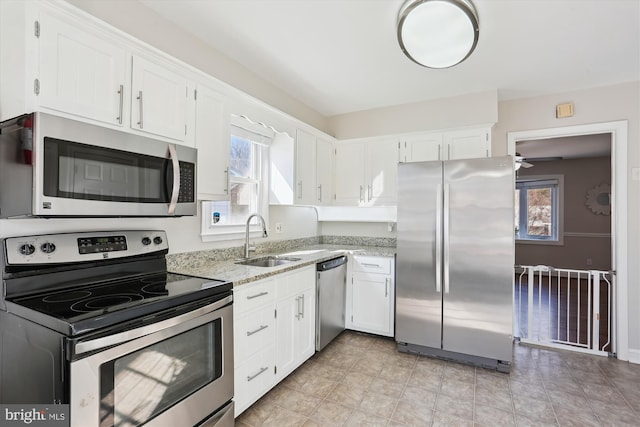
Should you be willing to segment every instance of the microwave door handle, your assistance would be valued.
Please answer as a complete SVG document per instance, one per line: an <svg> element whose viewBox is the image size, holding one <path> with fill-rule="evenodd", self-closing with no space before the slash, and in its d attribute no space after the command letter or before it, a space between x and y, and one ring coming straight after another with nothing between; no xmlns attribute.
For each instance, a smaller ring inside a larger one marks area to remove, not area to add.
<svg viewBox="0 0 640 427"><path fill-rule="evenodd" d="M168 210L168 214L174 214L177 206L178 199L180 187L180 173L179 162L178 158L175 144L168 144L168 148L169 156L172 162L173 168L173 186L170 203Z"/></svg>

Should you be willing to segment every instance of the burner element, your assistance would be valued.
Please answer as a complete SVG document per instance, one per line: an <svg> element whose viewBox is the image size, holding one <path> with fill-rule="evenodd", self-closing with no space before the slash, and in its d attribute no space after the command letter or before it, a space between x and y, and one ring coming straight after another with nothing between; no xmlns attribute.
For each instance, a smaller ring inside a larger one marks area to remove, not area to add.
<svg viewBox="0 0 640 427"><path fill-rule="evenodd" d="M85 290L80 290L78 291L68 292L50 295L43 297L42 301L46 303L57 303L74 301L86 298L91 296L91 291Z"/></svg>
<svg viewBox="0 0 640 427"><path fill-rule="evenodd" d="M122 294L98 296L74 303L71 307L71 310L78 312L89 312L102 309L106 309L123 304L136 300L141 300L145 298L138 294L134 294L130 293L126 294Z"/></svg>
<svg viewBox="0 0 640 427"><path fill-rule="evenodd" d="M166 288L166 282L164 281L160 281L156 282L153 282L143 286L141 290L146 293L156 295L168 295L169 293L167 289Z"/></svg>

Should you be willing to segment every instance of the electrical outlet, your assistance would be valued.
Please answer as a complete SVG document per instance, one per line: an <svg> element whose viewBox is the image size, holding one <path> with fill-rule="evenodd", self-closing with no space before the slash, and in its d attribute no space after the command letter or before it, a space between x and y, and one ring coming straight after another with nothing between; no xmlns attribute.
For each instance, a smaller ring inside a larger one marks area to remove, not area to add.
<svg viewBox="0 0 640 427"><path fill-rule="evenodd" d="M275 232L278 233L282 233L283 229L282 223L276 223L275 226Z"/></svg>

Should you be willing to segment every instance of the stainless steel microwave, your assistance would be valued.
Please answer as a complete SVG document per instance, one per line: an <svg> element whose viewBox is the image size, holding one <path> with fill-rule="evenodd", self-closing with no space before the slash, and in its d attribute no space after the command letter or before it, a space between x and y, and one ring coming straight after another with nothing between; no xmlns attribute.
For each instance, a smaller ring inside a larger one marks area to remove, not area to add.
<svg viewBox="0 0 640 427"><path fill-rule="evenodd" d="M29 216L50 217L86 217L179 216L196 214L196 170L197 150L192 148L43 113L34 113L28 128L0 138L0 218Z"/></svg>

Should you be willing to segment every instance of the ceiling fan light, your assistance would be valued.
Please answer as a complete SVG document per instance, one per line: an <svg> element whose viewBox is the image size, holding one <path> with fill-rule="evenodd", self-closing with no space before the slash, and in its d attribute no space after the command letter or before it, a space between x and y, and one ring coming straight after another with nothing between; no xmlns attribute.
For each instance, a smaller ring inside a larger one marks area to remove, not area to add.
<svg viewBox="0 0 640 427"><path fill-rule="evenodd" d="M467 0L410 0L404 4L399 13L397 33L399 43L403 52L413 61L423 66L431 68L448 68L460 63L472 53L478 41L479 31L477 14L471 2Z"/></svg>

